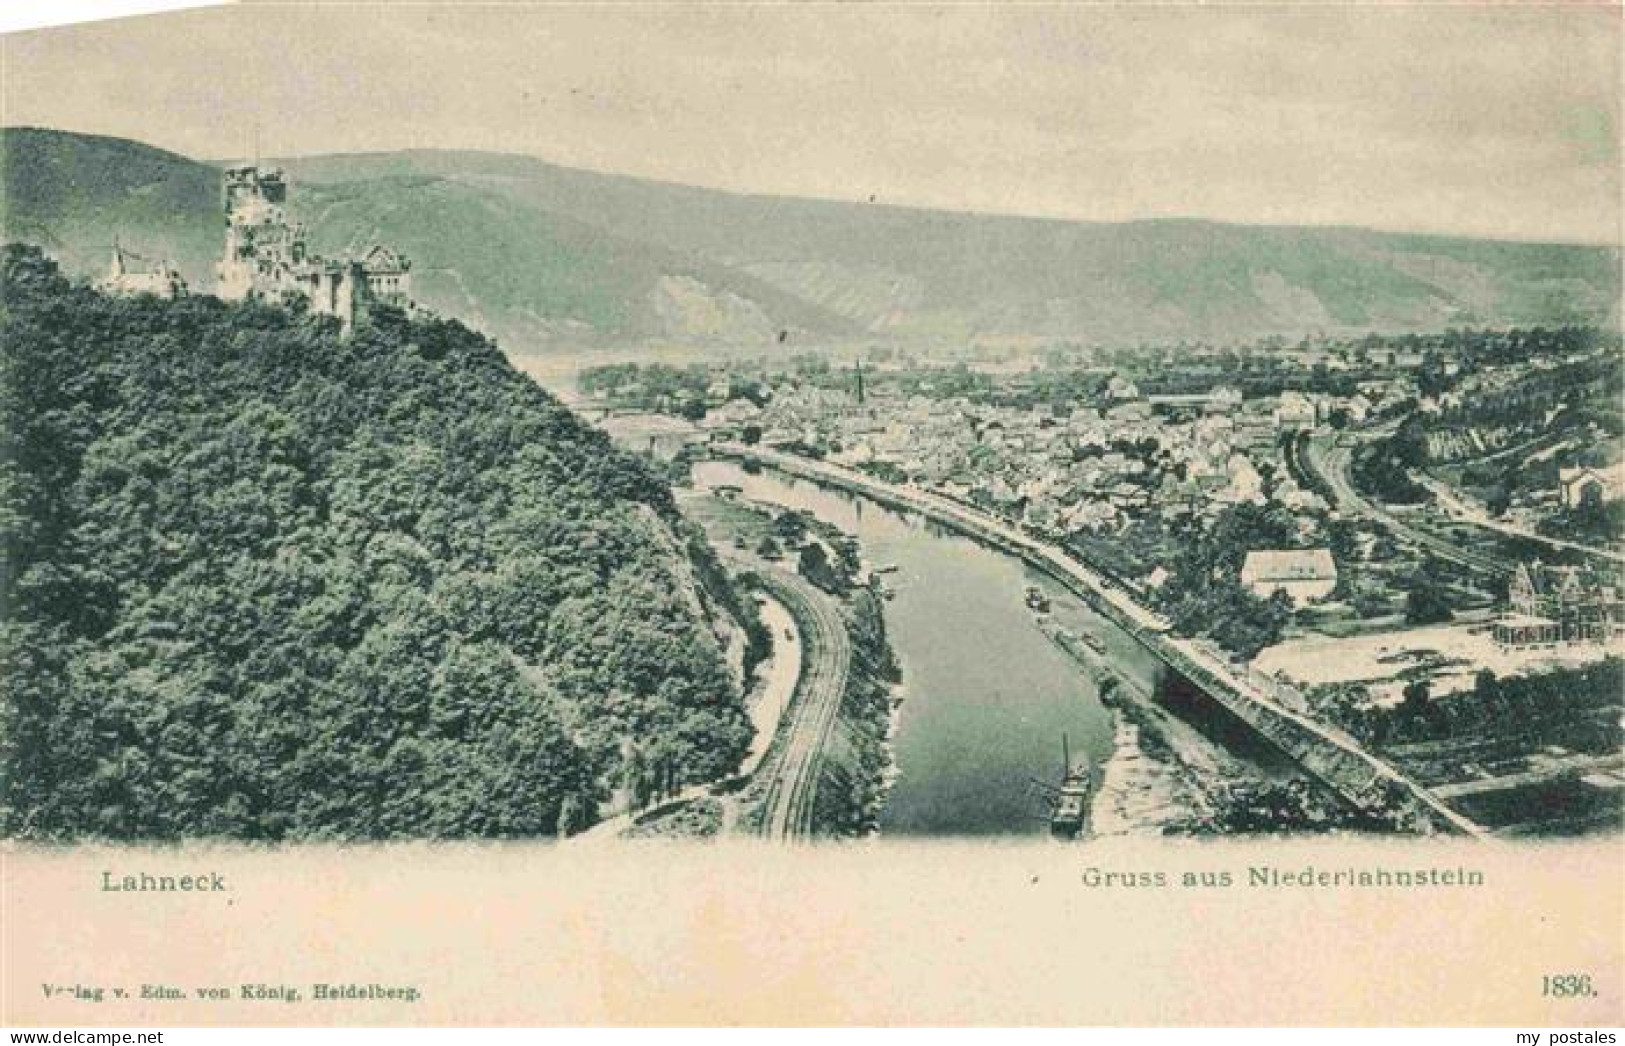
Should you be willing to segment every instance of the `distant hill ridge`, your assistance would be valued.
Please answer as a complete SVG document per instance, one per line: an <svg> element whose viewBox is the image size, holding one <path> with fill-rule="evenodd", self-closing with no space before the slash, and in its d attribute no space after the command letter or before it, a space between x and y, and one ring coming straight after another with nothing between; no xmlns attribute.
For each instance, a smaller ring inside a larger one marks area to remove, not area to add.
<svg viewBox="0 0 1625 1046"><path fill-rule="evenodd" d="M784 330L791 345L869 337L942 341L1018 337L1104 342L1227 340L1321 332L1433 330L1451 326L1619 324L1620 251L1602 247L1514 243L1343 228L1243 226L1184 219L1117 223L1087 223L740 194L560 167L520 155L428 150L278 160L294 180L292 209L310 224L313 247L332 254L373 239L394 243L415 259L415 292L427 305L481 326L517 353L560 346L677 342L772 346ZM145 253L168 253L198 288L209 289L221 238L216 167L133 142L45 129L0 129L0 178L6 237L47 246L74 272L99 271L114 233Z"/></svg>

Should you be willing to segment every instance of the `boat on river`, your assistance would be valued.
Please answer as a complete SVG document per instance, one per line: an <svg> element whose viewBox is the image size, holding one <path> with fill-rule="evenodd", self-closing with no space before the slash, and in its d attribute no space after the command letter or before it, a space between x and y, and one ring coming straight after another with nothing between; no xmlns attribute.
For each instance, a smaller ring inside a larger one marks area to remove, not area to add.
<svg viewBox="0 0 1625 1046"><path fill-rule="evenodd" d="M1080 646L1087 649L1094 659L1107 658L1108 650L1103 639L1090 631L1075 632L1056 623L1041 611L1036 614L1037 623L1046 636L1080 661L1090 663L1092 659L1079 649Z"/></svg>
<svg viewBox="0 0 1625 1046"><path fill-rule="evenodd" d="M1059 787L1035 780L1035 784L1049 806L1049 820L1051 835L1055 838L1068 841L1078 839L1086 831L1094 789L1094 775L1087 758L1075 763L1071 761L1067 738L1063 733L1063 775Z"/></svg>

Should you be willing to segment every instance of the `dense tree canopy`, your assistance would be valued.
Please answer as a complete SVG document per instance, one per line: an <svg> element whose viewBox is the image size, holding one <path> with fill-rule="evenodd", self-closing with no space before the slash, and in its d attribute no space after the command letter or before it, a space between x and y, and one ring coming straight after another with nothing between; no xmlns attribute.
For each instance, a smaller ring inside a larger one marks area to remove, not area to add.
<svg viewBox="0 0 1625 1046"><path fill-rule="evenodd" d="M751 732L717 631L740 606L657 477L512 369L492 344L453 321L413 321L387 310L346 340L327 317L211 299L115 299L66 283L36 250L5 249L0 371L0 600L5 700L0 728L0 831L10 836L152 838L198 835L269 839L537 835L584 824L631 761L658 762L683 780L708 779L735 767Z"/></svg>
<svg viewBox="0 0 1625 1046"><path fill-rule="evenodd" d="M1226 507L1206 530L1189 536L1172 565L1167 580L1156 593L1156 602L1179 635L1205 633L1226 650L1244 660L1252 659L1265 647L1277 642L1293 610L1289 596L1278 590L1266 599L1258 596L1239 580L1246 554L1253 549L1291 547L1295 528L1291 517L1278 508L1243 504Z"/></svg>
<svg viewBox="0 0 1625 1046"><path fill-rule="evenodd" d="M1410 579L1405 600L1405 620L1408 625L1425 625L1451 621L1454 616L1451 606L1448 588L1441 582L1438 565L1431 560Z"/></svg>

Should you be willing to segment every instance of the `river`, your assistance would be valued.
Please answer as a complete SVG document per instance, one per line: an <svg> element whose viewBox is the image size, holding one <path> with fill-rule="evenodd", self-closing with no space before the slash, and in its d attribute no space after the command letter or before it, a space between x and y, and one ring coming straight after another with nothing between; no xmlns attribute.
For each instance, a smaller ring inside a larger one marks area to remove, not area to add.
<svg viewBox="0 0 1625 1046"><path fill-rule="evenodd" d="M1149 684L1153 666L1149 656L1063 590L1009 556L992 551L916 516L897 514L870 501L769 472L751 475L733 462L704 461L694 467L696 487L738 486L749 499L803 510L857 537L870 564L896 566L884 579L897 595L884 606L888 633L903 671L904 695L893 744L897 775L879 822L883 835L1033 835L1047 831L1042 807L1031 786L1032 778L1055 784L1062 773L1062 735L1069 739L1074 759L1087 758L1098 766L1112 753L1113 717L1099 702L1092 680L1039 630L1025 602L1026 587L1038 584L1052 600L1055 617L1069 628L1102 636L1115 665Z"/></svg>

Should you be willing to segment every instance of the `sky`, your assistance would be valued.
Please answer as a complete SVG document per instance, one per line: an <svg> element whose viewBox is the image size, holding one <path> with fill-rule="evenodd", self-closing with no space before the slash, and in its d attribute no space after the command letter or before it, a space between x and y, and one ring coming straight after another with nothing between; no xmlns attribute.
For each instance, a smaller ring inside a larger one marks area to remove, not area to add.
<svg viewBox="0 0 1625 1046"><path fill-rule="evenodd" d="M1265 224L1341 224L1528 240L1621 243L1621 20L1618 6L1138 6L1063 4L255 4L0 36L0 124L45 126L132 138L202 159L235 159L252 153L256 125L263 156L430 147L533 154L549 162L733 190L1098 221L1185 217Z"/></svg>

